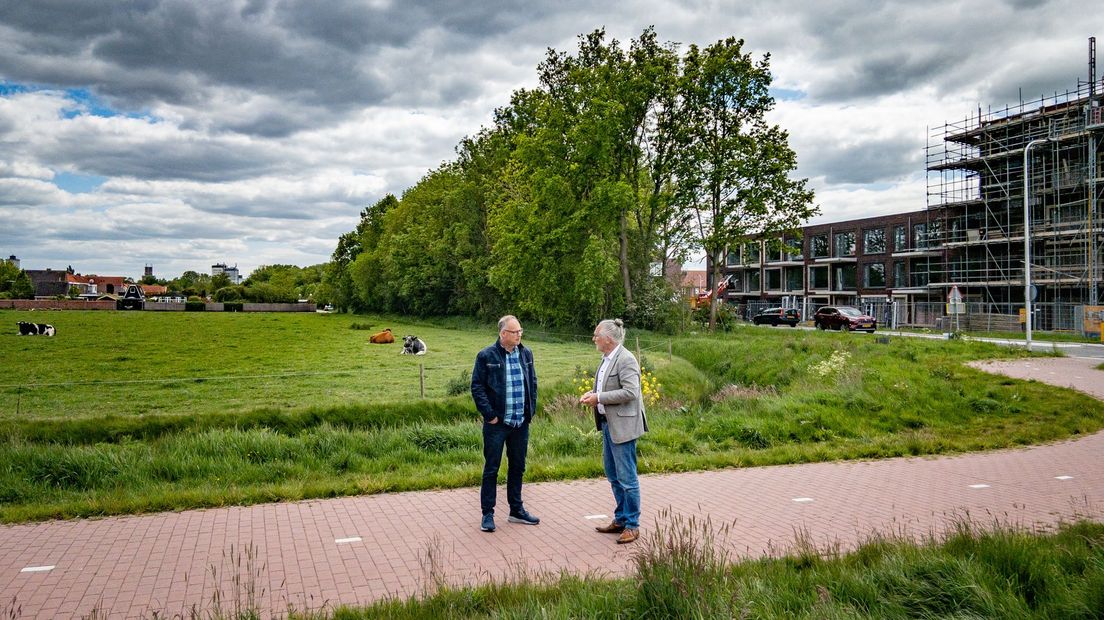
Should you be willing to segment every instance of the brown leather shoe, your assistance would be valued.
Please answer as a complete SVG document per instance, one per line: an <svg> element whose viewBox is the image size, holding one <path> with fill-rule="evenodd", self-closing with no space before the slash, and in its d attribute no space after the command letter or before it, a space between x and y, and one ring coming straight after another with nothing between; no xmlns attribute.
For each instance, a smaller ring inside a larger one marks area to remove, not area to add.
<svg viewBox="0 0 1104 620"><path fill-rule="evenodd" d="M636 541L639 537L639 529L624 529L624 530L619 537L616 542L619 544L623 544L630 543Z"/></svg>
<svg viewBox="0 0 1104 620"><path fill-rule="evenodd" d="M609 525L605 526L601 526L595 527L596 531L603 533L607 533L616 534L623 532L625 530L624 526L620 524L615 521L611 521Z"/></svg>

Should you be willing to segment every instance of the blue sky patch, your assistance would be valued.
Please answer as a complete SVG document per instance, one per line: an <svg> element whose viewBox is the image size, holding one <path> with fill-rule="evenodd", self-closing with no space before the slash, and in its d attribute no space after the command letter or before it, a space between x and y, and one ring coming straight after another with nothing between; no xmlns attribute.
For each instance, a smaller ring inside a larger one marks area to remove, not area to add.
<svg viewBox="0 0 1104 620"><path fill-rule="evenodd" d="M28 88L24 85L12 83L4 81L0 81L0 97L20 93L27 92Z"/></svg>
<svg viewBox="0 0 1104 620"><path fill-rule="evenodd" d="M787 101L795 101L803 99L806 97L806 93L800 90L779 88L770 88L770 93L776 100Z"/></svg>
<svg viewBox="0 0 1104 620"><path fill-rule="evenodd" d="M74 103L74 107L63 109L63 115L66 119L85 114L107 118L125 115L110 107L87 89L65 89L66 98Z"/></svg>
<svg viewBox="0 0 1104 620"><path fill-rule="evenodd" d="M87 193L93 191L106 181L107 177L95 175L85 175L66 172L58 172L53 179L54 184L59 188L69 193L75 194L80 193Z"/></svg>
<svg viewBox="0 0 1104 620"><path fill-rule="evenodd" d="M87 114L107 118L119 116L124 116L130 118L149 118L149 113L129 113L118 110L107 104L90 90L86 88L70 88L63 90L66 99L70 101L72 105L62 110L62 116L67 119ZM49 86L17 83L0 80L0 97L33 92L50 91L56 92L60 89Z"/></svg>

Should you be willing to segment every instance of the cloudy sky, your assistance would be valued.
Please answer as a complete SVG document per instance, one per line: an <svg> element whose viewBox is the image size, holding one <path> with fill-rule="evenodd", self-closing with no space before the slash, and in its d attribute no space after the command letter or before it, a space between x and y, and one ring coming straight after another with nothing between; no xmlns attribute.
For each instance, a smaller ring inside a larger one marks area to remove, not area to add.
<svg viewBox="0 0 1104 620"><path fill-rule="evenodd" d="M24 268L75 268L78 272L139 277L147 263L163 278L190 270L208 272L215 262L236 263L245 275L261 264L315 264L327 261L339 235L354 228L360 210L389 192L399 195L429 170L454 157L457 141L488 123L514 89L535 86L535 69L548 47L574 52L577 35L601 28L625 43L653 24L661 41L706 45L726 36L742 37L755 56L770 52L777 106L771 118L789 130L801 177L809 178L826 221L921 209L927 204L923 153L930 129L987 110L1075 88L1088 77L1088 37L1104 34L1104 15L1079 0L933 0L913 2L770 0L730 1L622 0L600 9L592 0L511 0L495 3L400 0L118 0L0 0L0 256L17 255Z"/></svg>

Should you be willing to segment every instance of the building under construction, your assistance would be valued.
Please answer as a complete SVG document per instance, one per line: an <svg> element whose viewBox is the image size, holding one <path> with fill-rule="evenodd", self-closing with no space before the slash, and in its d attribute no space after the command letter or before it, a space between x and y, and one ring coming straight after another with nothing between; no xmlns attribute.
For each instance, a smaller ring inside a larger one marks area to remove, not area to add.
<svg viewBox="0 0 1104 620"><path fill-rule="evenodd" d="M973 312L1001 315L1016 314L1025 304L1025 294L1034 296L1034 324L1038 329L1079 330L1084 306L1098 306L1104 274L1104 151L1104 113L1101 84L1096 81L1094 38L1089 45L1089 79L1073 90L1003 109L979 113L962 121L944 125L931 132L927 147L928 209L933 230L929 231L942 249L942 260L933 261L928 288L957 286ZM1030 254L1030 290L1025 279L1025 258Z"/></svg>

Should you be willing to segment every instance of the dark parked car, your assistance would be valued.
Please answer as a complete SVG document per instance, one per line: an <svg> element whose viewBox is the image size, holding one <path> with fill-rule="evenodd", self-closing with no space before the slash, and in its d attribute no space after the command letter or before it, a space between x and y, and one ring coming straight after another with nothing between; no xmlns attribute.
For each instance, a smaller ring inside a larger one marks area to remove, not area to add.
<svg viewBox="0 0 1104 620"><path fill-rule="evenodd" d="M869 315L865 314L856 308L848 306L823 306L816 311L813 318L815 326L819 329L831 329L847 331L868 331L873 333L876 328L876 319Z"/></svg>
<svg viewBox="0 0 1104 620"><path fill-rule="evenodd" d="M779 307L775 307L761 311L752 317L752 322L756 325L765 324L774 325L785 324L794 327L800 322L800 312L795 309L787 309Z"/></svg>

